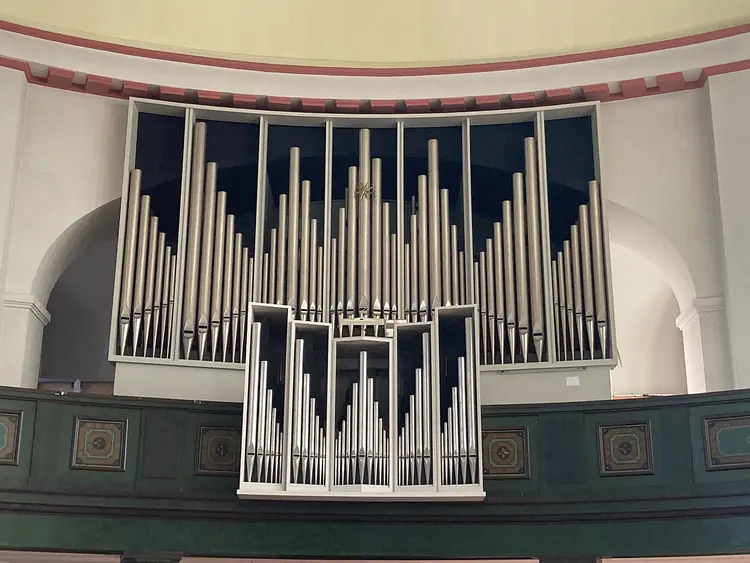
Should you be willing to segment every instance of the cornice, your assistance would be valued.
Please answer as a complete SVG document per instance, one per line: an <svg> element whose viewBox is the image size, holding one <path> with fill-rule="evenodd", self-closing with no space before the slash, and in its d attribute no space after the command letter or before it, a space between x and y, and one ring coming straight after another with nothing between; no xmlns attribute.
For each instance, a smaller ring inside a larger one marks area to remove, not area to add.
<svg viewBox="0 0 750 563"><path fill-rule="evenodd" d="M29 310L45 327L50 322L51 316L49 312L43 304L33 295L27 294L6 293L3 302L4 307Z"/></svg>
<svg viewBox="0 0 750 563"><path fill-rule="evenodd" d="M687 326L702 313L717 312L724 311L724 300L722 296L713 296L715 297L696 298L693 302L693 308L685 313L679 315L675 321L676 326L682 331Z"/></svg>
<svg viewBox="0 0 750 563"><path fill-rule="evenodd" d="M544 106L581 101L608 102L701 88L709 76L750 69L750 24L689 37L625 48L520 61L437 67L386 69L358 69L335 67L307 67L247 62L149 50L72 37L0 22L0 65L24 72L29 83L114 98L142 97L210 105L290 111L354 113L432 113Z"/></svg>

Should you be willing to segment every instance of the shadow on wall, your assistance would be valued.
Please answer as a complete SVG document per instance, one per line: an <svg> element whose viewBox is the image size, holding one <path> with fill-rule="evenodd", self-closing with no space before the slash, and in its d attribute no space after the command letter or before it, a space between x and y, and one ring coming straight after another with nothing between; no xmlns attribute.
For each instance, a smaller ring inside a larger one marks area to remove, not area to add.
<svg viewBox="0 0 750 563"><path fill-rule="evenodd" d="M111 239L101 242L78 257L62 274L52 290L47 306L51 319L44 332L41 361L40 380L74 381L79 378L85 381L114 381L114 366L107 361L117 240Z"/></svg>

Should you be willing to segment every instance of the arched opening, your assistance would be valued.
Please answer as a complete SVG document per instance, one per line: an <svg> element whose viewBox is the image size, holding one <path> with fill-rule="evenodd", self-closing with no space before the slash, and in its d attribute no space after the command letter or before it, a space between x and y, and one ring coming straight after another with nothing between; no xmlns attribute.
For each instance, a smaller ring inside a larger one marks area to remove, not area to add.
<svg viewBox="0 0 750 563"><path fill-rule="evenodd" d="M87 382L104 383L104 390L110 392L115 370L107 360L114 276L119 208L119 199L102 206L75 222L55 242L46 253L34 282L37 294L45 300L52 320L44 329L39 376L40 387L66 387L77 378Z"/></svg>

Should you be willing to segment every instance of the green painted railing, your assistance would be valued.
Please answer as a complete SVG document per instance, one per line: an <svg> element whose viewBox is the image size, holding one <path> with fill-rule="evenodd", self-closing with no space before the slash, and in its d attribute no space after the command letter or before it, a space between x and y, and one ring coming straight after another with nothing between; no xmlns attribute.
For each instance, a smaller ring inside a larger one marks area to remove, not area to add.
<svg viewBox="0 0 750 563"><path fill-rule="evenodd" d="M241 407L232 405L51 394L0 387L0 549L33 549L106 552L133 550L176 551L194 555L313 558L443 558L536 557L550 555L650 556L750 552L750 391L712 394L587 403L485 407L483 414L486 501L479 504L366 503L241 501L236 498Z"/></svg>

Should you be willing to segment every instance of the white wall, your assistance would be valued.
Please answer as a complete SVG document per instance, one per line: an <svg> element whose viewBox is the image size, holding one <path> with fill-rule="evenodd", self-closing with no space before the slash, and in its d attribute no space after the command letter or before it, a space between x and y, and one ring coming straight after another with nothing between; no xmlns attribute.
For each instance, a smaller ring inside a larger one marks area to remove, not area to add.
<svg viewBox="0 0 750 563"><path fill-rule="evenodd" d="M45 307L52 287L65 269L78 255L97 242L112 237L116 229L119 207L104 205L120 197L127 111L127 103L119 100L29 85L27 90L26 109L15 199L5 286L6 296L0 331L0 384L28 387L37 387L44 324L49 320Z"/></svg>
<svg viewBox="0 0 750 563"><path fill-rule="evenodd" d="M722 294L722 261L717 249L721 247L721 241L710 144L710 123L705 120L708 108L705 90L691 90L682 92L602 104L600 110L600 157L603 189L607 198L639 214L654 226L677 250L687 266L696 292L691 298ZM640 241L637 233L632 233L631 240L613 240L629 247L636 242L641 253L654 253L652 261L663 264L661 249L655 246L653 240ZM666 272L678 283L679 272Z"/></svg>
<svg viewBox="0 0 750 563"><path fill-rule="evenodd" d="M674 323L680 311L675 297L662 271L642 256L625 247L613 244L611 248L612 270L619 364L611 373L612 395L651 394L674 394L687 392L684 352L681 332Z"/></svg>
<svg viewBox="0 0 750 563"><path fill-rule="evenodd" d="M747 187L750 176L750 70L710 78L707 89L710 95L710 109L713 128L707 138L713 141L723 232L723 257L726 263L725 296L732 348L734 378L739 387L750 387L750 355L748 319L750 312L750 253L747 246L750 241L750 222L747 215L750 210L750 192Z"/></svg>
<svg viewBox="0 0 750 563"><path fill-rule="evenodd" d="M26 105L27 86L25 74L23 72L0 67L0 138L0 304L4 301L8 259L10 252L10 240L17 181L19 156L21 151ZM0 307L0 326L2 326L3 307Z"/></svg>

